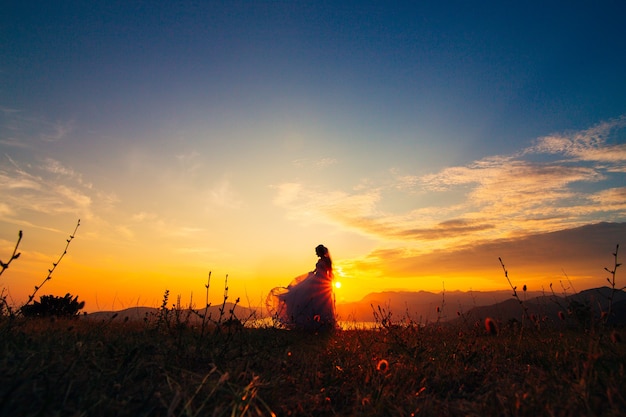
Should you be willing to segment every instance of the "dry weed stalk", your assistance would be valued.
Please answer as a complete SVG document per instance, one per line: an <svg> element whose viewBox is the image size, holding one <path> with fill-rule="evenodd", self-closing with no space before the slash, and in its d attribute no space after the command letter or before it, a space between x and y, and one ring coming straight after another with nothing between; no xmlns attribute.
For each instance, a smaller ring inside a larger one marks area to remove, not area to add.
<svg viewBox="0 0 626 417"><path fill-rule="evenodd" d="M501 258L499 256L499 260L503 270L506 279L513 291L513 296L519 303L523 309L523 314L522 319L526 318L536 327L540 326L539 325L537 320L534 320L524 302L519 296L517 292L517 287L513 285L508 275L508 272ZM524 284L524 292L526 292L526 287ZM523 320L521 328L523 329ZM520 338L521 340L521 333Z"/></svg>
<svg viewBox="0 0 626 417"><path fill-rule="evenodd" d="M20 257L21 253L17 252L18 248L23 236L22 230L20 230L18 234L18 239L15 246L12 254L9 259L6 263L0 260L0 276L9 267L12 262ZM12 309L7 301L7 295L4 288L2 288L2 292L0 294L0 317L4 316L5 312L10 316L13 314Z"/></svg>
<svg viewBox="0 0 626 417"><path fill-rule="evenodd" d="M0 276L8 268L13 260L18 259L21 253L17 252L20 243L23 236L23 233L21 229L18 234L18 239L15 246L12 254L8 262L4 262L0 260Z"/></svg>
<svg viewBox="0 0 626 417"><path fill-rule="evenodd" d="M609 283L611 287L611 294L608 301L608 310L606 315L605 320L609 320L612 313L613 302L614 298L616 292L623 291L626 287L616 288L616 272L618 267L622 265L618 261L618 256L619 244L617 244L615 251L613 254L614 260L614 265L612 271L607 267L604 268L607 272L611 274L610 278L606 278Z"/></svg>
<svg viewBox="0 0 626 417"><path fill-rule="evenodd" d="M206 292L205 293L205 304L204 313L201 318L202 318L201 331L200 338L203 338L205 333L208 322L207 323L208 310L210 306L209 299L210 280L211 280L212 271L209 271L207 282L205 285Z"/></svg>
<svg viewBox="0 0 626 417"><path fill-rule="evenodd" d="M34 287L33 293L28 297L28 301L24 304L20 310L31 303L35 297L37 293L45 283L51 280L53 272L55 271L58 265L67 253L67 251L71 242L74 238L76 234L77 230L80 225L80 219L78 219L76 226L73 232L66 241L66 245L63 252L59 257L56 262L53 262L52 268L48 269L48 273L46 277L40 285Z"/></svg>

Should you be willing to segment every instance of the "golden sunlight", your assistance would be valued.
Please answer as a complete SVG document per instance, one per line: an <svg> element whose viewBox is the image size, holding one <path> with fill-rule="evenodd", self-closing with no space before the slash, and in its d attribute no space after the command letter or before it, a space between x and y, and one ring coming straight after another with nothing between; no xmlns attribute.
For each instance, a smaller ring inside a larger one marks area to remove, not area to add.
<svg viewBox="0 0 626 417"><path fill-rule="evenodd" d="M334 283L335 288L339 289L339 287L340 289L342 284L340 283L342 282L338 282L338 281Z"/></svg>

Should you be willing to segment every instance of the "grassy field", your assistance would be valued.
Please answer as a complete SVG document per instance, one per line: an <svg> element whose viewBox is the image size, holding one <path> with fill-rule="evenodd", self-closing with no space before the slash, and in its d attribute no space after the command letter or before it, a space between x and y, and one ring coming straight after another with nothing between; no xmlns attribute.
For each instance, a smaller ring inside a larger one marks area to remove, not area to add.
<svg viewBox="0 0 626 417"><path fill-rule="evenodd" d="M112 321L92 321L81 319L4 319L0 321L0 416L317 416L352 415L375 416L581 416L617 416L626 413L625 380L626 346L622 341L622 330L601 327L564 330L510 327L500 327L494 335L481 325L393 325L383 319L377 328L367 330L351 329L325 334L306 334L274 328L213 327L203 330L178 320Z"/></svg>

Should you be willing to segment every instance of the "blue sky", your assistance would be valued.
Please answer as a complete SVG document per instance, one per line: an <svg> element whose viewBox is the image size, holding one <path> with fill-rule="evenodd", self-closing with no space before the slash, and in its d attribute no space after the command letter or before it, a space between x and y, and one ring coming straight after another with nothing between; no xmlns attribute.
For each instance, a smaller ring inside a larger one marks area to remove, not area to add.
<svg viewBox="0 0 626 417"><path fill-rule="evenodd" d="M25 229L25 262L0 284L21 299L79 217L82 224L72 255L49 291L73 291L108 306L113 298L153 303L166 288L185 294L201 290L208 270L231 276L231 287L257 300L273 286L282 285L314 264L313 247L325 242L343 273L346 300L385 288L438 289L444 279L454 288L469 289L463 264L453 271L422 270L423 258L439 251L449 253L602 222L624 223L626 204L626 78L625 5L621 2L526 2L522 4L449 2L344 2L151 2L8 2L0 15L0 187L5 198L0 203L2 253L9 252L18 229ZM493 289L502 283L497 264L482 266L473 286ZM588 283L593 278L588 268L578 275ZM76 278L90 275L89 284Z"/></svg>

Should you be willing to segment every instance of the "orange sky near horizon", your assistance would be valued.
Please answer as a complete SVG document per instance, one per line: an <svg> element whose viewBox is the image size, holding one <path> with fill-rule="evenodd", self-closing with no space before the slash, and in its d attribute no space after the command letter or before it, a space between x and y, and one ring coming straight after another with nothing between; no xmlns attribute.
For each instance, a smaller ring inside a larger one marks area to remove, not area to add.
<svg viewBox="0 0 626 417"><path fill-rule="evenodd" d="M222 304L226 283L230 303L239 298L242 306L262 307L267 293L272 287L288 285L290 280L316 261L313 254L308 263L304 259L273 268L263 264L257 269L209 270L200 265L185 262L182 258L170 259L150 250L143 254L135 253L124 258L121 252L102 257L98 250L88 247L96 242L80 234L89 235L89 224L80 226L66 254L52 275L52 279L44 284L37 296L48 294L63 295L68 292L86 302L85 311L119 310L139 306L159 307L166 289L170 291L169 302L171 307L179 298L183 306L203 307L206 295L205 287L211 271L209 301L213 305ZM482 255L478 260L473 250L455 251L448 254L430 254L415 260L404 260L410 264L405 267L398 259L390 268L382 258L373 263L371 259L349 260L335 259L336 280L342 284L335 292L338 303L358 301L369 293L380 291L476 291L505 290L510 288L493 248L489 248L494 256ZM546 255L537 259L521 258L511 243L501 245L503 260L513 284L521 288L524 284L534 291L553 291L557 294L570 293L607 284L604 267L612 267L611 240L626 232L626 223L612 226L602 234L604 242L590 242L603 249L587 253L586 259L576 259L578 249L570 237L559 237L559 232L545 242L527 241L533 252L544 251ZM48 270L62 253L68 233L58 241L58 253L35 251L26 231L18 251L22 255L13 262L0 278L9 300L14 307L19 307L48 274ZM570 253L554 254L541 245L553 247L559 243L572 246ZM6 261L12 251L8 241L3 240L1 260ZM580 239L589 239L590 233L581 233ZM419 272L411 272L412 268L419 267L425 268ZM277 260L267 262L276 266L282 264ZM269 275L263 273L269 270L276 272Z"/></svg>

